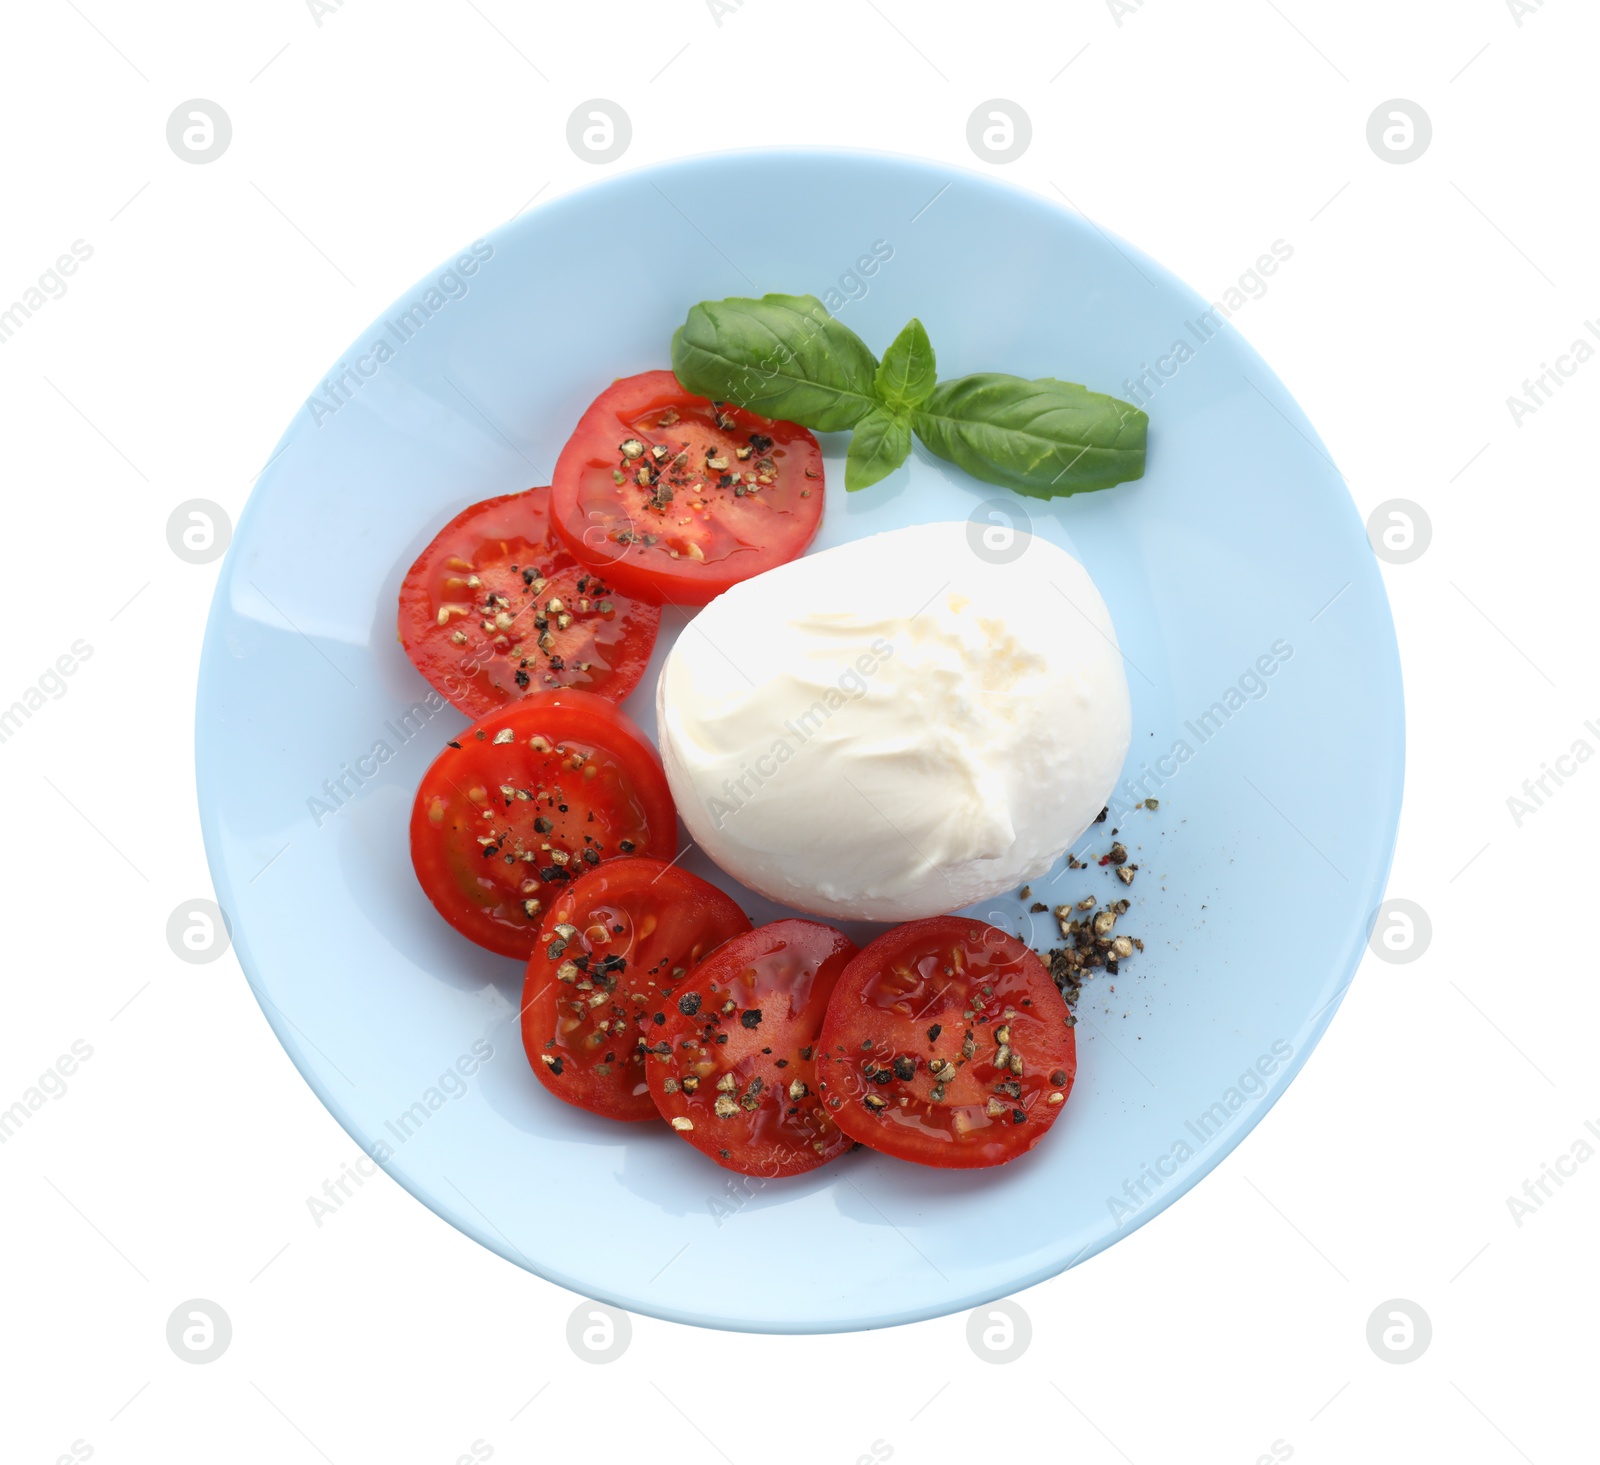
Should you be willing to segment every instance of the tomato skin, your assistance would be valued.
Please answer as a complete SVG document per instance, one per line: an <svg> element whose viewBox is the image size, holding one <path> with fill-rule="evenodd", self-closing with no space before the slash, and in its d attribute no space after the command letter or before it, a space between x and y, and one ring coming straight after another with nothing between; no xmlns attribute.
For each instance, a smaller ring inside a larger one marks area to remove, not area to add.
<svg viewBox="0 0 1600 1465"><path fill-rule="evenodd" d="M440 915L463 935L494 952L526 959L533 950L546 904L585 868L632 856L673 857L677 839L676 812L658 755L643 733L609 701L592 693L570 691L536 694L478 721L444 749L423 777L415 799L410 827L411 855L419 881Z"/></svg>
<svg viewBox="0 0 1600 1465"><path fill-rule="evenodd" d="M652 1100L679 1136L727 1169L771 1179L806 1173L850 1150L853 1141L825 1114L818 1091L813 1052L835 982L858 949L839 931L812 921L788 918L731 939L692 969L664 1007L667 1053L653 1052L644 1062ZM720 1010L727 1001L737 1005L733 1013ZM718 1089L732 1077L732 1090Z"/></svg>
<svg viewBox="0 0 1600 1465"><path fill-rule="evenodd" d="M841 1130L870 1147L909 1161L942 1168L980 1168L1006 1163L1036 1146L1062 1110L1076 1071L1075 1036L1067 1006L1039 957L1010 934L971 918L946 916L906 923L871 942L841 974L830 1002L817 1053L817 1071L825 1105Z"/></svg>
<svg viewBox="0 0 1600 1465"><path fill-rule="evenodd" d="M813 434L796 424L774 421L685 392L671 372L663 369L617 380L590 405L562 451L552 476L551 511L554 528L573 553L629 595L700 606L737 582L800 556L821 525L824 483L821 451ZM636 455L622 452L625 442L639 449Z"/></svg>
<svg viewBox="0 0 1600 1465"><path fill-rule="evenodd" d="M662 1025L654 1020L692 967L726 941L750 930L749 920L727 893L676 866L655 859L637 858L601 864L563 891L550 907L526 970L522 1003L522 1036L529 1063L546 1088L563 1101L604 1117L625 1121L659 1120L645 1076L646 1044L661 1042Z"/></svg>
<svg viewBox="0 0 1600 1465"><path fill-rule="evenodd" d="M448 702L475 718L536 692L569 687L589 690L620 702L635 688L648 664L659 626L660 606L622 594L572 555L551 529L547 486L474 503L443 526L406 574L399 597L399 636L412 663ZM499 615L510 619L509 627L483 629Z"/></svg>

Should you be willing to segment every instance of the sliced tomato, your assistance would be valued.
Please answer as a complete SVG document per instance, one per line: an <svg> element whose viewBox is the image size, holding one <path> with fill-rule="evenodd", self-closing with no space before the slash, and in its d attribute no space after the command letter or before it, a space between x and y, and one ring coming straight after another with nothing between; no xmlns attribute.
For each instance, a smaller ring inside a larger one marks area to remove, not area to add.
<svg viewBox="0 0 1600 1465"><path fill-rule="evenodd" d="M646 1048L665 1049L662 1014L670 993L696 963L724 942L750 929L750 921L728 895L700 878L659 860L639 858L602 865L559 894L548 910L527 968L522 1006L522 1035L529 1062L543 1084L563 1101L608 1118L631 1121L659 1118L646 1081Z"/></svg>
<svg viewBox="0 0 1600 1465"><path fill-rule="evenodd" d="M853 1142L829 1117L818 1094L814 1053L833 986L857 949L841 932L815 922L789 918L733 938L695 966L661 1006L666 1053L657 1042L645 1064L651 1095L657 1108L681 1137L728 1169L771 1179L805 1173L847 1151Z"/></svg>
<svg viewBox="0 0 1600 1465"><path fill-rule="evenodd" d="M796 424L774 421L685 392L671 372L662 369L615 381L587 410L558 458L551 487L554 527L575 555L629 594L683 604L703 604L733 584L798 557L816 535L823 509L823 466L815 436Z"/></svg>
<svg viewBox="0 0 1600 1465"><path fill-rule="evenodd" d="M424 775L415 800L410 828L412 862L423 888L443 918L469 939L502 954L526 958L532 952L549 899L587 870L621 856L673 857L677 838L676 812L658 755L638 727L605 698L579 690L533 695L479 721L447 746Z"/></svg>
<svg viewBox="0 0 1600 1465"><path fill-rule="evenodd" d="M872 1148L918 1163L947 1168L975 1168L1002 1164L1033 1148L1061 1112L1077 1071L1072 1017L1039 956L1009 934L975 919L947 915L905 924L874 940L850 963L837 982L821 1034L816 1063L824 1106L842 1131Z"/></svg>
<svg viewBox="0 0 1600 1465"><path fill-rule="evenodd" d="M587 689L619 702L635 688L649 661L659 625L660 606L619 592L598 572L579 562L550 529L549 488L540 487L474 504L444 525L404 578L399 601L399 635L406 652L423 676L452 704L475 718L536 692L564 688Z"/></svg>

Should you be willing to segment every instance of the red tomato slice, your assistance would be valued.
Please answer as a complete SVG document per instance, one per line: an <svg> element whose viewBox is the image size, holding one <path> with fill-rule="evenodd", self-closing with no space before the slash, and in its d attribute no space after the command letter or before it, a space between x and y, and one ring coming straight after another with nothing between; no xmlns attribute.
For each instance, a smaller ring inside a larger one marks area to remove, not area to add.
<svg viewBox="0 0 1600 1465"><path fill-rule="evenodd" d="M818 1094L814 1052L834 984L858 949L840 932L816 922L791 919L769 924L727 942L696 966L662 1005L667 1053L657 1044L645 1065L652 1100L680 1137L728 1169L771 1179L805 1173L847 1151L853 1142L829 1117Z"/></svg>
<svg viewBox="0 0 1600 1465"><path fill-rule="evenodd" d="M476 718L537 692L575 686L620 702L635 688L649 661L660 620L660 607L620 593L597 572L578 562L550 529L548 487L486 500L463 511L442 528L406 575L399 598L399 635L406 652L423 676L453 705Z"/></svg>
<svg viewBox="0 0 1600 1465"><path fill-rule="evenodd" d="M835 987L821 1035L816 1064L825 1107L841 1130L870 1147L907 1160L945 1168L974 1168L1003 1164L1034 1147L1061 1111L1076 1072L1075 1041L1071 1015L1039 956L1009 934L974 919L947 916L907 923L874 940L848 965Z"/></svg>
<svg viewBox="0 0 1600 1465"><path fill-rule="evenodd" d="M659 1118L645 1078L646 1046L667 1047L658 1037L666 994L712 949L750 929L750 921L728 895L700 878L658 860L640 858L613 862L594 870L560 893L548 912L526 972L522 1009L522 1035L529 1062L545 1087L566 1102L608 1118L633 1121Z"/></svg>
<svg viewBox="0 0 1600 1465"><path fill-rule="evenodd" d="M587 692L570 691L532 696L481 720L449 744L423 776L414 804L410 830L412 862L423 888L443 918L469 939L506 956L529 957L548 901L587 869L620 856L673 857L677 835L676 813L658 755L639 729L608 700Z"/></svg>
<svg viewBox="0 0 1600 1465"><path fill-rule="evenodd" d="M593 402L562 451L553 474L551 512L557 532L578 558L604 572L616 586L633 595L684 604L702 605L735 583L798 557L816 535L823 509L823 467L815 436L796 424L774 421L685 392L671 372L663 369L618 380Z"/></svg>

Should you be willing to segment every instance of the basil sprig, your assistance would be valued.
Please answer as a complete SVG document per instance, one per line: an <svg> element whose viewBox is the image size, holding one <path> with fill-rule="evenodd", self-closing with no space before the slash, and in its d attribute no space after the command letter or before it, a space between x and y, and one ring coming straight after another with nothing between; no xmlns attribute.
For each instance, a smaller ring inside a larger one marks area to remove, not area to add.
<svg viewBox="0 0 1600 1465"><path fill-rule="evenodd" d="M816 296L768 295L758 299L738 297L695 305L673 338L671 364L679 381L688 391L823 432L854 430L846 460L846 489L853 491L879 482L910 454L913 432L929 450L979 478L1041 499L1103 489L1144 475L1148 421L1146 413L1124 401L1054 378L1031 380L995 372L938 382L934 350L919 319L910 320L879 360L854 332L831 316Z"/></svg>

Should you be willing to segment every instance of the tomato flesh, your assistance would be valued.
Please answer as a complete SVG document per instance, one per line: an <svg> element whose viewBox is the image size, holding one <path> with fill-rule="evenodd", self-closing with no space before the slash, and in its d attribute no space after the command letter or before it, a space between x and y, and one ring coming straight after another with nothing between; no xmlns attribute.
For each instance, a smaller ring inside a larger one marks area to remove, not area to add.
<svg viewBox="0 0 1600 1465"><path fill-rule="evenodd" d="M661 1008L667 1053L656 1046L645 1063L651 1098L678 1135L728 1169L771 1179L807 1172L847 1151L853 1142L830 1118L818 1093L814 1052L834 984L858 949L840 932L814 922L789 918L733 938L693 968Z"/></svg>
<svg viewBox="0 0 1600 1465"><path fill-rule="evenodd" d="M841 974L827 1011L816 1059L823 1103L841 1130L874 1149L914 1162L945 1168L977 1168L1005 1163L1037 1145L1061 1111L1077 1070L1072 1017L1040 958L1016 938L980 921L947 915L908 923L869 943Z"/></svg>
<svg viewBox="0 0 1600 1465"><path fill-rule="evenodd" d="M703 604L733 584L798 557L816 535L823 509L822 453L813 434L796 424L774 421L685 392L670 371L652 371L614 382L586 411L558 459L552 482L552 515L556 530L573 553L629 594L684 604Z"/></svg>
<svg viewBox="0 0 1600 1465"><path fill-rule="evenodd" d="M411 855L421 885L442 917L470 940L502 954L525 958L532 953L547 902L584 871L622 856L673 857L677 835L676 812L658 756L641 731L605 698L578 691L534 695L483 719L450 743L424 775L415 800L410 828Z"/></svg>
<svg viewBox="0 0 1600 1465"><path fill-rule="evenodd" d="M547 1089L565 1102L609 1118L630 1121L660 1118L646 1079L646 1051L666 1047L657 1015L692 967L721 944L751 929L749 920L726 893L682 869L657 860L641 858L614 862L591 871L556 897L544 921L525 976L522 1015L523 1043L532 1068Z"/></svg>
<svg viewBox="0 0 1600 1465"><path fill-rule="evenodd" d="M408 572L400 592L399 633L406 652L423 676L453 705L477 718L536 692L564 688L587 689L619 702L635 688L649 661L659 625L660 606L619 592L598 572L579 562L550 529L549 488L540 487L474 504L444 526Z"/></svg>

